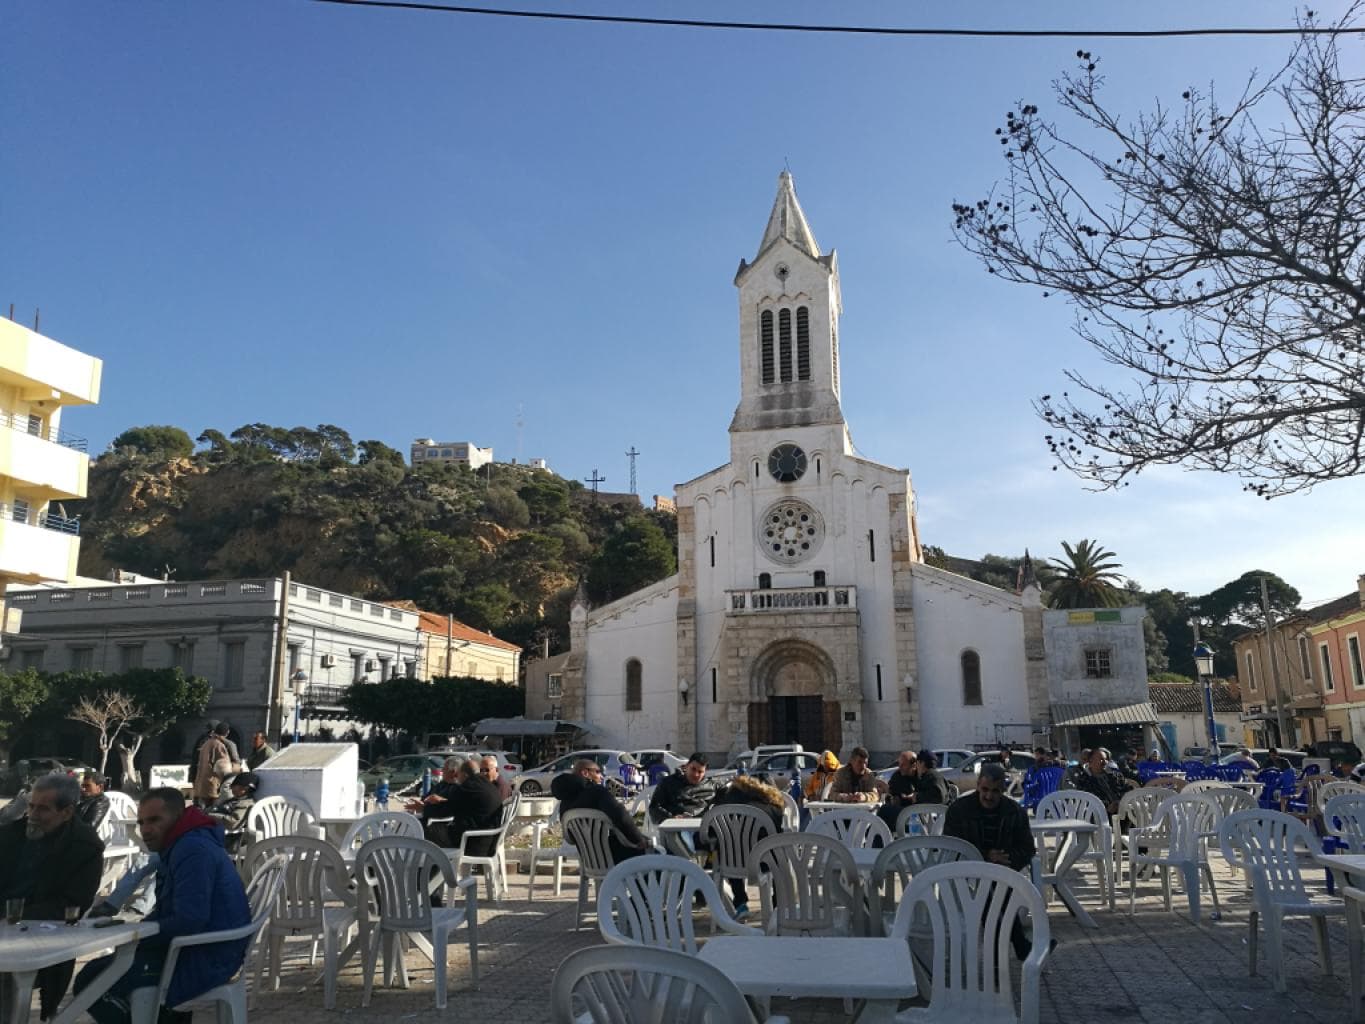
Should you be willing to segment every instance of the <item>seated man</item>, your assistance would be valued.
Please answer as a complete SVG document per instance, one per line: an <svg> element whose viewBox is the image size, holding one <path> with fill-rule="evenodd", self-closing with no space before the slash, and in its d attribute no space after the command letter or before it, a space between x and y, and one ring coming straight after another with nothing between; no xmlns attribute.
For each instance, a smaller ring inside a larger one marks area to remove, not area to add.
<svg viewBox="0 0 1365 1024"><path fill-rule="evenodd" d="M504 773L500 770L497 758L492 755L486 755L482 757L480 768L480 774L496 788L500 801L505 801L511 797L513 790L510 782L505 778Z"/></svg>
<svg viewBox="0 0 1365 1024"><path fill-rule="evenodd" d="M656 824L673 817L700 817L715 800L717 795L717 787L713 782L707 781L708 760L703 753L693 753L685 764L658 784L651 799L648 809L649 816Z"/></svg>
<svg viewBox="0 0 1365 1024"><path fill-rule="evenodd" d="M109 798L103 794L108 784L106 777L100 773L92 771L85 773L80 784L80 798L77 808L77 815L97 832L110 812L111 806Z"/></svg>
<svg viewBox="0 0 1365 1024"><path fill-rule="evenodd" d="M131 1018L130 1000L135 990L157 986L169 944L175 938L236 928L250 923L251 913L242 882L225 850L222 828L198 808L186 806L180 790L167 787L150 790L139 803L138 825L146 848L160 856L155 879L156 905L146 919L160 924L159 934L140 941L129 969L90 1009L89 1014L100 1024L128 1024ZM241 939L188 947L181 951L167 992L167 1007L174 1007L232 979L242 967L250 939ZM108 966L108 957L87 964L76 979L75 990L79 991Z"/></svg>
<svg viewBox="0 0 1365 1024"><path fill-rule="evenodd" d="M26 816L0 828L0 898L24 898L24 919L63 921L66 907L79 907L82 913L92 904L102 875L104 845L93 828L76 815L80 786L72 776L53 774L38 779L29 794ZM37 976L42 1018L52 1017L70 981L74 965L70 962L42 969Z"/></svg>
<svg viewBox="0 0 1365 1024"><path fill-rule="evenodd" d="M714 806L737 805L747 805L764 812L772 819L775 832L782 832L786 804L782 793L774 787L749 776L736 776L727 787L719 791L714 802ZM729 885L736 919L743 921L748 916L747 893L744 880L736 878L727 879Z"/></svg>
<svg viewBox="0 0 1365 1024"><path fill-rule="evenodd" d="M1108 768L1109 751L1098 746L1091 751L1088 759L1080 771L1073 776L1072 783L1075 789L1090 793L1099 798L1104 805L1106 813L1111 816L1117 814L1119 801L1127 788L1118 773Z"/></svg>
<svg viewBox="0 0 1365 1024"><path fill-rule="evenodd" d="M851 750L849 762L834 773L830 794L831 801L847 803L877 803L880 799L880 792L875 775L868 770L869 752L859 745Z"/></svg>
<svg viewBox="0 0 1365 1024"><path fill-rule="evenodd" d="M256 773L248 771L239 773L231 779L228 795L206 811L207 815L223 827L225 834L225 847L229 853L235 853L242 839L241 832L245 826L247 817L254 804L254 793L259 785L259 777Z"/></svg>
<svg viewBox="0 0 1365 1024"><path fill-rule="evenodd" d="M916 755L907 749L898 755L898 770L890 777L886 799L877 812L886 824L894 831L899 815L904 808L915 803L917 799L917 787Z"/></svg>
<svg viewBox="0 0 1365 1024"><path fill-rule="evenodd" d="M999 762L981 764L975 792L962 796L950 806L945 816L943 835L963 839L977 848L987 862L1007 866L1015 870L1027 870L1037 851L1027 812L1015 801L1004 795L1008 774ZM1031 951L1030 944L1017 917L1011 927L1010 940L1016 955L1023 961Z"/></svg>
<svg viewBox="0 0 1365 1024"><path fill-rule="evenodd" d="M449 816L443 805L459 785L459 768L463 761L460 757L452 756L443 761L441 778L425 797L409 800L404 805L405 810L420 815L426 838L440 846L447 847L452 846L445 823L438 820L433 823L433 819L442 819Z"/></svg>
<svg viewBox="0 0 1365 1024"><path fill-rule="evenodd" d="M480 773L481 763L478 758L458 762L455 772L455 784L438 795L434 792L428 797L424 814L428 815L429 826L434 835L438 828L443 829L445 841L438 844L451 848L458 847L466 832L496 828L501 824L502 802L494 785ZM496 845L496 837L475 837L465 849L469 856L491 856Z"/></svg>
<svg viewBox="0 0 1365 1024"><path fill-rule="evenodd" d="M602 769L593 758L581 758L575 761L572 772L559 775L551 782L551 794L560 801L559 809L561 816L569 810L590 809L604 812L624 840L613 833L609 839L609 846L616 863L633 856L645 853L650 847L649 841L641 834L634 821L621 803L614 798L602 783Z"/></svg>

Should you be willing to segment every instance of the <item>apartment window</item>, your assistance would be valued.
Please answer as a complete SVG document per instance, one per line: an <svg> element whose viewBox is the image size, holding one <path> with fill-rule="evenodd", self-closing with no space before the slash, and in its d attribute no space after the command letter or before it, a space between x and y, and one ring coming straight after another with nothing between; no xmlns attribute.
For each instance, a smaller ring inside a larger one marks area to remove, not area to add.
<svg viewBox="0 0 1365 1024"><path fill-rule="evenodd" d="M1359 639L1357 635L1349 635L1347 639L1347 649L1350 666L1353 688L1365 688L1365 668L1363 668Z"/></svg>
<svg viewBox="0 0 1365 1024"><path fill-rule="evenodd" d="M630 711L638 711L642 709L643 700L642 695L642 663L637 659L632 658L627 661L625 667L626 697L625 710Z"/></svg>
<svg viewBox="0 0 1365 1024"><path fill-rule="evenodd" d="M28 648L20 651L20 668L24 670L42 670L45 651L43 648Z"/></svg>
<svg viewBox="0 0 1365 1024"><path fill-rule="evenodd" d="M963 692L963 703L967 706L979 706L983 705L980 661L979 654L973 650L964 650L960 656Z"/></svg>
<svg viewBox="0 0 1365 1024"><path fill-rule="evenodd" d="M94 647L73 647L70 651L70 668L72 672L80 673L93 671Z"/></svg>
<svg viewBox="0 0 1365 1024"><path fill-rule="evenodd" d="M352 683L362 682L365 676L364 653L351 653L351 659L353 664L352 675Z"/></svg>
<svg viewBox="0 0 1365 1024"><path fill-rule="evenodd" d="M227 689L241 689L244 684L245 654L245 640L231 640L222 642L222 688Z"/></svg>
<svg viewBox="0 0 1365 1024"><path fill-rule="evenodd" d="M562 674L558 673L552 673L547 676L547 697L551 699L557 699L561 697L563 692L562 679Z"/></svg>
<svg viewBox="0 0 1365 1024"><path fill-rule="evenodd" d="M288 665L286 687L291 690L295 688L295 675L302 670L302 644L288 644Z"/></svg>
<svg viewBox="0 0 1365 1024"><path fill-rule="evenodd" d="M171 666L180 670L184 676L192 675L194 652L194 645L186 640L177 640L170 644Z"/></svg>
<svg viewBox="0 0 1365 1024"><path fill-rule="evenodd" d="M27 433L34 436L42 436L43 430L43 417L38 414L34 414L30 413L27 418Z"/></svg>
<svg viewBox="0 0 1365 1024"><path fill-rule="evenodd" d="M1085 663L1085 674L1087 678L1112 678L1111 649L1107 648L1088 648L1084 651Z"/></svg>
<svg viewBox="0 0 1365 1024"><path fill-rule="evenodd" d="M392 678L391 671L392 657L380 656L378 660L380 668L380 673L379 677L381 681Z"/></svg>
<svg viewBox="0 0 1365 1024"><path fill-rule="evenodd" d="M15 498L12 504L11 513L11 517L14 522L27 523L29 519L30 509L30 505L27 500L19 498Z"/></svg>
<svg viewBox="0 0 1365 1024"><path fill-rule="evenodd" d="M1248 688L1250 692L1256 691L1257 687L1254 652L1248 650L1245 654L1245 665Z"/></svg>
<svg viewBox="0 0 1365 1024"><path fill-rule="evenodd" d="M144 644L124 644L119 646L119 672L126 672L141 668L143 664Z"/></svg>
<svg viewBox="0 0 1365 1024"><path fill-rule="evenodd" d="M1332 667L1329 647L1327 643L1319 643L1319 654L1322 670L1324 692L1334 692L1335 682Z"/></svg>
<svg viewBox="0 0 1365 1024"><path fill-rule="evenodd" d="M478 675L478 668L477 661L473 660L467 660L467 675L470 677L474 677Z"/></svg>
<svg viewBox="0 0 1365 1024"><path fill-rule="evenodd" d="M1297 639L1300 657L1303 676L1305 680L1312 681L1311 659L1309 649L1309 644L1307 638L1300 635Z"/></svg>

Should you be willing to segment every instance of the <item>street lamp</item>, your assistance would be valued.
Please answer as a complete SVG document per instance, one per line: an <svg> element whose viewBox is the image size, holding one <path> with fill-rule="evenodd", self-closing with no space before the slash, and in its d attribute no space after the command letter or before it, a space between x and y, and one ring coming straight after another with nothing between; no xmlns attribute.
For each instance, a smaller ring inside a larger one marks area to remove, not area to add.
<svg viewBox="0 0 1365 1024"><path fill-rule="evenodd" d="M1193 648L1193 657L1197 673L1203 688L1204 715L1208 746L1211 756L1216 760L1220 749L1218 743L1217 730L1214 714L1212 684L1212 678L1214 670L1214 649L1201 641Z"/></svg>

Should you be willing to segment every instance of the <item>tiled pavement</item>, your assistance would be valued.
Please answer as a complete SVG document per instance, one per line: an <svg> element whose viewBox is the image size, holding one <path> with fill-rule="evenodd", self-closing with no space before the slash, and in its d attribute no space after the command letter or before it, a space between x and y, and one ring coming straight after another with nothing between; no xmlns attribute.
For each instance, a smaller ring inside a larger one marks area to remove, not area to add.
<svg viewBox="0 0 1365 1024"><path fill-rule="evenodd" d="M1157 883L1140 885L1136 917L1127 917L1125 891L1116 914L1103 909L1094 887L1080 886L1082 899L1100 925L1099 930L1081 930L1057 902L1050 904L1050 921L1059 944L1044 969L1041 1020L1102 1024L1112 1021L1193 1024L1258 1021L1346 1022L1357 1019L1348 1010L1344 922L1333 921L1330 936L1336 977L1321 976L1312 931L1304 921L1291 919L1286 929L1285 957L1289 992L1275 995L1265 970L1265 947L1261 942L1262 975L1247 975L1247 892L1217 857L1214 868L1224 909L1222 920L1192 925L1181 893L1174 893L1175 914L1163 911ZM477 992L468 988L467 950L461 929L452 939L447 1016L486 1024L535 1024L550 1021L549 990L554 968L569 952L599 943L594 930L573 930L575 886L567 883L564 896L555 900L549 878L539 880L535 901L525 899L525 875L515 875L510 898L501 904L480 903L480 986ZM429 962L411 952L408 961L412 983L410 990L376 988L369 1008L361 1008L359 967L353 964L342 974L336 1011L325 1011L305 959L296 957L279 991L262 993L250 1018L257 1024L363 1024L426 1019L435 1015ZM789 1016L794 1024L818 1024L846 1019L839 1001L774 1001L772 1012ZM209 1024L203 1013L195 1024ZM302 941L292 948L307 951Z"/></svg>

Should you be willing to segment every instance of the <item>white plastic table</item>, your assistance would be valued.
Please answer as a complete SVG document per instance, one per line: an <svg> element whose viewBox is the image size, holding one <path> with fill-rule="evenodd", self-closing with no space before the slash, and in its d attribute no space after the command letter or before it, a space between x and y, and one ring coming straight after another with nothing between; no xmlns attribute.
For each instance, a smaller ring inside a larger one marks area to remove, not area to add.
<svg viewBox="0 0 1365 1024"><path fill-rule="evenodd" d="M807 801L804 806L813 815L834 810L862 810L870 813L876 810L880 802Z"/></svg>
<svg viewBox="0 0 1365 1024"><path fill-rule="evenodd" d="M702 817L686 817L680 816L664 820L655 827L661 832L695 832L700 830Z"/></svg>
<svg viewBox="0 0 1365 1024"><path fill-rule="evenodd" d="M719 936L707 940L698 957L725 973L746 997L845 998L867 1000L858 1020L864 1024L893 1021L899 1001L915 998L917 989L909 944L903 940L887 938L820 938L777 936Z"/></svg>
<svg viewBox="0 0 1365 1024"><path fill-rule="evenodd" d="M1088 849L1092 835L1098 830L1098 824L1080 819L1035 819L1030 822L1033 832L1040 834L1060 833L1061 838L1052 854L1051 864L1044 863L1040 887L1051 886L1068 910L1082 927L1099 928L1097 924L1080 903L1067 881L1067 877L1079 859Z"/></svg>
<svg viewBox="0 0 1365 1024"><path fill-rule="evenodd" d="M36 974L42 968L112 950L114 955L109 965L51 1019L50 1024L72 1024L126 972L132 961L138 941L156 935L160 929L157 923L139 922L96 928L87 922L72 926L50 921L26 921L16 925L0 924L0 970L13 977L13 1000L6 1015L11 1024L27 1024Z"/></svg>

